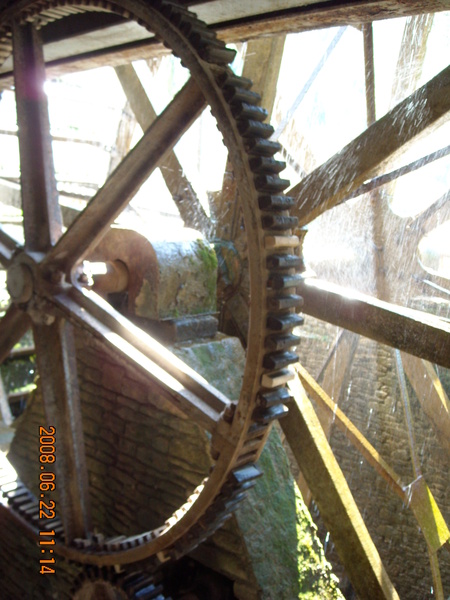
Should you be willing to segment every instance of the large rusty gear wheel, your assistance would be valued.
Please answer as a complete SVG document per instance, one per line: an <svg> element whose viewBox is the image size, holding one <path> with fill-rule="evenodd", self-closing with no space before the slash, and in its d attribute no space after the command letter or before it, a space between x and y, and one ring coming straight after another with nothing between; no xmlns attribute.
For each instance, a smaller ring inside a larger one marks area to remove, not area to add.
<svg viewBox="0 0 450 600"><path fill-rule="evenodd" d="M0 11L0 61L13 54L19 133L25 240L23 248L1 231L0 258L7 271L12 303L0 325L0 360L5 358L16 341L32 324L47 420L57 428L57 475L60 497L60 515L53 525L58 537L55 550L68 559L100 566L123 564L154 557L154 563L183 555L218 528L259 472L255 464L263 447L272 420L285 413L284 403L290 396L285 385L292 375L287 367L298 359L293 350L300 340L292 330L303 321L296 313L302 299L294 293L299 280L295 272L301 261L294 253L299 241L293 234L297 220L288 214L294 200L282 194L289 183L278 176L284 165L273 158L280 146L268 139L272 132L249 81L235 75L228 66L235 56L196 16L172 2L135 0L22 0L4 3ZM246 238L251 301L244 377L239 401L235 406L150 337L133 325L90 290L82 289L75 274L78 265L104 234L164 153L169 150L208 104L228 149L242 208ZM45 76L39 30L52 21L88 11L108 12L139 22L167 46L190 72L191 78L145 134L139 146L133 150L63 235L56 190L46 100L41 88ZM114 348L133 347L134 367L170 394L196 422L211 433L215 464L210 475L160 529L113 541L92 535L89 523L87 479L73 348L73 326L87 331ZM23 485L7 494L13 515L35 538L44 523L38 519L38 502Z"/></svg>

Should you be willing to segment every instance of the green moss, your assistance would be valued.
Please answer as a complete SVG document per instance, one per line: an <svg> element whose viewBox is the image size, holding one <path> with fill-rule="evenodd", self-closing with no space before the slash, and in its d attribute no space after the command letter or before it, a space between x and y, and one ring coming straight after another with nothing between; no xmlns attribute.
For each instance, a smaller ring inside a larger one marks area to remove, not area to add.
<svg viewBox="0 0 450 600"><path fill-rule="evenodd" d="M309 600L337 600L342 598L337 585L337 579L332 572L316 533L316 528L306 507L297 486L290 473L289 465L278 432L273 429L260 459L259 464L264 474L248 494L248 501L243 503L237 512L238 522L244 534L255 574L262 590L270 590L270 596L263 594L263 598L279 598Z"/></svg>
<svg viewBox="0 0 450 600"><path fill-rule="evenodd" d="M195 250L196 254L201 261L206 273L205 281L208 294L208 303L215 307L217 283L217 275L218 261L214 250L209 244L202 240L197 240Z"/></svg>

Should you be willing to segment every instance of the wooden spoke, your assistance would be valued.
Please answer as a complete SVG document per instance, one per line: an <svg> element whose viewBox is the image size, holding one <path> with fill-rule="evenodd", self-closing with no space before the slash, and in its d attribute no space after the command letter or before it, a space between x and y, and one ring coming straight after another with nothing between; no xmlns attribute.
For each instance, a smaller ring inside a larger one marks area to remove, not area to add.
<svg viewBox="0 0 450 600"><path fill-rule="evenodd" d="M226 397L200 377L189 367L169 350L125 318L94 292L73 288L69 295L57 295L54 300L61 311L73 322L101 339L112 349L117 352L137 369L153 379L168 393L174 405L211 433L214 429L221 414L231 404Z"/></svg>
<svg viewBox="0 0 450 600"><path fill-rule="evenodd" d="M13 303L8 309L6 313L0 321L0 363L2 363L9 355L14 346L23 336L27 332L31 325L29 317L25 314Z"/></svg>
<svg viewBox="0 0 450 600"><path fill-rule="evenodd" d="M299 225L305 225L324 212L338 205L357 189L379 169L381 164L393 157L420 134L438 122L450 109L450 66L439 74L400 103L339 152L311 173L289 191L290 195L297 197L297 204L291 212L299 218ZM418 110L422 116L420 120L416 119ZM421 110L423 106L427 107L426 111Z"/></svg>
<svg viewBox="0 0 450 600"><path fill-rule="evenodd" d="M67 271L90 251L108 231L110 226L139 188L166 155L170 152L177 141L201 113L205 105L205 99L194 81L190 79L187 83L146 132L141 140L114 171L58 243L47 255L43 264L60 268Z"/></svg>
<svg viewBox="0 0 450 600"><path fill-rule="evenodd" d="M20 248L19 244L0 227L0 262L3 267L8 267L10 264L13 256L16 251Z"/></svg>
<svg viewBox="0 0 450 600"><path fill-rule="evenodd" d="M55 428L56 448L55 472L59 497L58 510L62 519L67 543L71 543L76 537L86 537L90 529L90 516L87 472L85 458L81 413L75 354L75 346L72 327L65 319L58 318L50 325L33 324L33 328L37 357L37 361L47 421L47 425Z"/></svg>
<svg viewBox="0 0 450 600"><path fill-rule="evenodd" d="M23 25L15 24L13 29L14 69L21 171L22 203L24 219L25 249L43 252L56 243L62 232L62 220L58 202L52 152L47 100L44 90L45 72L42 44L38 33L32 24Z"/></svg>
<svg viewBox="0 0 450 600"><path fill-rule="evenodd" d="M313 316L375 340L445 367L450 368L450 325L438 317L424 312L398 306L354 291L350 291L331 283L308 278L298 287L304 299L303 311Z"/></svg>

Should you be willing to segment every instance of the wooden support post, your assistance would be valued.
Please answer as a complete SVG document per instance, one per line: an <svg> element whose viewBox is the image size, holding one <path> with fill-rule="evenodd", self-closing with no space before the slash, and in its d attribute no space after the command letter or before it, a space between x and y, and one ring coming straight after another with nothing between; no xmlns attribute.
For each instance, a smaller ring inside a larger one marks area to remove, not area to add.
<svg viewBox="0 0 450 600"><path fill-rule="evenodd" d="M343 474L330 447L309 399L299 380L297 379L290 384L295 399L289 403L289 415L280 421L283 431L316 501L325 524L329 531L341 559L349 575L351 582L360 598L369 600L397 600L399 597L382 563L377 550L366 527Z"/></svg>

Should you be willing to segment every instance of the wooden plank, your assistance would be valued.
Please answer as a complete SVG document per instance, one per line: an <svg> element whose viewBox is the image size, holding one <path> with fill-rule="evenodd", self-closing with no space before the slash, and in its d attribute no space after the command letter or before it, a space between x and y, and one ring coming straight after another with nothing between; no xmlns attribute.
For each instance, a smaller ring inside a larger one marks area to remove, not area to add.
<svg viewBox="0 0 450 600"><path fill-rule="evenodd" d="M285 36L281 35L268 38L261 38L252 40L248 42L245 56L243 75L251 79L253 83L252 90L261 95L261 104L268 112L267 122L271 121L272 114L275 102L279 72L283 55L285 40Z"/></svg>
<svg viewBox="0 0 450 600"><path fill-rule="evenodd" d="M324 212L338 205L378 171L387 160L391 159L421 134L437 124L450 110L450 67L447 67L433 79L413 93L327 161L306 177L289 191L290 195L297 197L297 203L291 212L298 217L300 226L305 225Z"/></svg>
<svg viewBox="0 0 450 600"><path fill-rule="evenodd" d="M326 392L314 379L300 363L296 368L301 381L305 389L312 397L316 401L318 406L332 418L338 428L367 461L385 480L388 484L402 500L406 504L408 500L406 489L399 475L395 472L361 433L355 425L346 416Z"/></svg>
<svg viewBox="0 0 450 600"><path fill-rule="evenodd" d="M366 527L343 474L335 458L309 399L298 378L290 386L295 398L289 405L289 414L279 422L282 429L316 501L322 518L331 535L333 542L359 598L393 600L399 598L383 565L377 550Z"/></svg>
<svg viewBox="0 0 450 600"><path fill-rule="evenodd" d="M402 351L401 356L404 370L412 386L424 412L432 424L441 445L450 455L450 407L449 400L446 393L432 364Z"/></svg>
<svg viewBox="0 0 450 600"><path fill-rule="evenodd" d="M358 26L362 23L394 18L403 17L432 12L437 12L450 10L450 0L410 0L406 2L402 0L344 0L340 2L312 2L305 6L300 6L288 10L262 13L234 21L230 19L221 23L211 23L220 36L228 42L244 41L261 36L291 33L344 25L353 25ZM194 9L202 16L202 12L195 5Z"/></svg>
<svg viewBox="0 0 450 600"><path fill-rule="evenodd" d="M445 367L450 368L450 324L435 316L424 312L398 306L328 282L308 278L299 287L299 292L304 298L303 312L333 324L401 350Z"/></svg>

